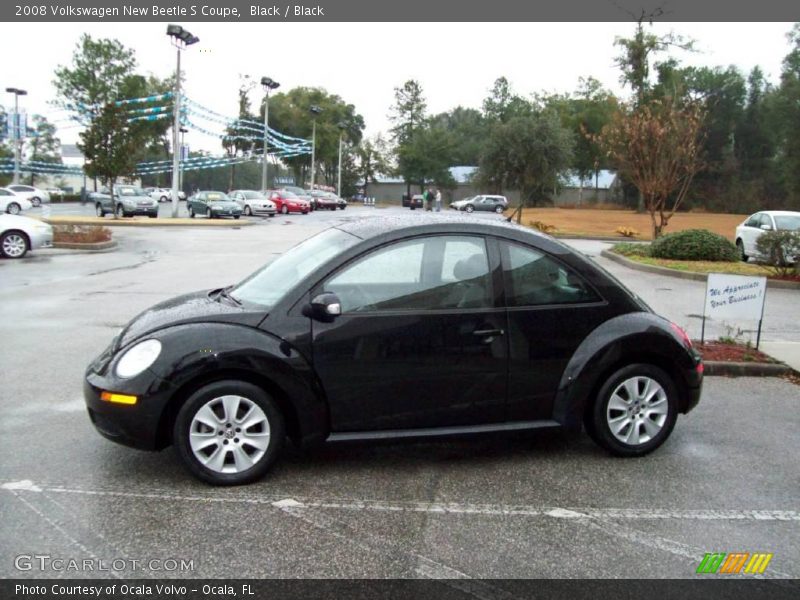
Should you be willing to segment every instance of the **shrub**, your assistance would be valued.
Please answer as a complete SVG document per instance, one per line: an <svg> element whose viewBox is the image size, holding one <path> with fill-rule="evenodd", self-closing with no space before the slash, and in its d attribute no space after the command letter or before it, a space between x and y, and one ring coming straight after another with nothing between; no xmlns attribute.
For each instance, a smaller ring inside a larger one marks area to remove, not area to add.
<svg viewBox="0 0 800 600"><path fill-rule="evenodd" d="M610 250L614 252L626 256L633 256L646 257L650 256L650 244L622 242L614 245Z"/></svg>
<svg viewBox="0 0 800 600"><path fill-rule="evenodd" d="M760 255L764 257L771 268L778 277L785 277L791 274L793 270L792 263L799 262L800 252L800 231L782 230L764 232L756 241L756 248Z"/></svg>
<svg viewBox="0 0 800 600"><path fill-rule="evenodd" d="M664 259L727 262L738 261L738 253L736 247L728 240L722 236L706 230L692 229L665 235L655 240L651 246L651 256Z"/></svg>
<svg viewBox="0 0 800 600"><path fill-rule="evenodd" d="M544 233L549 234L557 230L556 226L542 222L543 221L530 221L529 224L531 227L536 229Z"/></svg>
<svg viewBox="0 0 800 600"><path fill-rule="evenodd" d="M111 240L111 230L105 227L77 225L53 225L54 243L90 243L103 242Z"/></svg>
<svg viewBox="0 0 800 600"><path fill-rule="evenodd" d="M624 237L632 238L637 237L641 234L639 231L630 227L625 226L621 226L616 229L616 232Z"/></svg>

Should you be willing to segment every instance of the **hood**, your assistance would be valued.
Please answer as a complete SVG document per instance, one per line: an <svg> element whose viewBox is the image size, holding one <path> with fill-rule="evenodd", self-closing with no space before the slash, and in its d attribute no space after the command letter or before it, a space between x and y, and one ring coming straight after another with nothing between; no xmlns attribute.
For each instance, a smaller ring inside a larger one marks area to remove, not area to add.
<svg viewBox="0 0 800 600"><path fill-rule="evenodd" d="M137 202L144 201L151 202L149 203L156 202L148 195L122 195L117 198L122 201L133 201Z"/></svg>
<svg viewBox="0 0 800 600"><path fill-rule="evenodd" d="M253 327L257 326L266 315L263 311L250 312L218 296L219 289L182 295L160 303L146 310L130 321L115 340L113 346L113 352L138 339L165 328L188 323L205 322L231 322Z"/></svg>

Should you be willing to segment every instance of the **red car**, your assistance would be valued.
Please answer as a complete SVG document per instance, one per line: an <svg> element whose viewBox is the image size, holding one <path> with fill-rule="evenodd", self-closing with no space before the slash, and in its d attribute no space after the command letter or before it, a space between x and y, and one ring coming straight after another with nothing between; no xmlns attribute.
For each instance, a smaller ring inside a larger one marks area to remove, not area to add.
<svg viewBox="0 0 800 600"><path fill-rule="evenodd" d="M269 193L269 198L276 206L276 211L285 214L292 212L307 214L310 209L310 203L300 198L295 194L286 190L271 190Z"/></svg>

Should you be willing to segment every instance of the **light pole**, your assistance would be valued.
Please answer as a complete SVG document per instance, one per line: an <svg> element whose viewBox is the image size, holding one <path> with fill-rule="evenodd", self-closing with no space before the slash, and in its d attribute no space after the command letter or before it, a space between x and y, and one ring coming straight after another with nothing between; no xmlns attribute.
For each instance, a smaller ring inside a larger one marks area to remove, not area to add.
<svg viewBox="0 0 800 600"><path fill-rule="evenodd" d="M19 96L27 95L27 91L18 88L8 87L5 91L15 95L15 105L12 131L12 135L14 151L14 170L13 183L18 185L20 174L20 163L21 143L20 128L19 109L18 102Z"/></svg>
<svg viewBox="0 0 800 600"><path fill-rule="evenodd" d="M175 80L173 127L173 158L172 181L172 217L174 218L178 216L179 197L178 196L180 155L178 150L180 123L180 94L181 72L180 65L181 51L188 46L199 42L200 39L178 25L170 24L167 28L167 35L172 38L172 43L176 47L177 51L176 82Z"/></svg>
<svg viewBox="0 0 800 600"><path fill-rule="evenodd" d="M184 134L188 132L188 128L180 127L179 131L181 135L180 138L180 160L181 158L179 177L179 190L183 189L184 168L183 164L184 160L183 154L185 145L184 138ZM188 152L187 157L188 159Z"/></svg>
<svg viewBox="0 0 800 600"><path fill-rule="evenodd" d="M266 93L265 99L264 122L263 155L262 178L262 189L266 194L267 188L268 150L268 139L269 129L268 125L269 97L270 91L278 88L280 84L268 77L262 77L261 83Z"/></svg>
<svg viewBox="0 0 800 600"><path fill-rule="evenodd" d="M342 195L341 179L342 167L342 150L343 138L345 131L347 128L347 124L343 122L339 122L338 126L340 130L339 143L338 171L337 178L337 194L341 199Z"/></svg>
<svg viewBox="0 0 800 600"><path fill-rule="evenodd" d="M310 189L314 190L315 174L315 149L316 127L316 118L322 111L321 107L313 105L308 109L312 115L312 155L311 174Z"/></svg>

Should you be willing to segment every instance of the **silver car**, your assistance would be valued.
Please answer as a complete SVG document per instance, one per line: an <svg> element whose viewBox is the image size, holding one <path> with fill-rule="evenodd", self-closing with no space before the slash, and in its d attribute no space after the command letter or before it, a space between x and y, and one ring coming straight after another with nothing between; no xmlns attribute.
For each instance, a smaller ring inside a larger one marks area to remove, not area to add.
<svg viewBox="0 0 800 600"><path fill-rule="evenodd" d="M245 216L250 216L264 214L274 218L276 211L276 205L262 193L254 190L234 190L228 194L229 198L238 203L242 209Z"/></svg>
<svg viewBox="0 0 800 600"><path fill-rule="evenodd" d="M0 218L0 254L5 257L15 259L24 257L27 252L34 249L51 247L53 243L53 231L52 226L39 220L15 215L3 214Z"/></svg>
<svg viewBox="0 0 800 600"><path fill-rule="evenodd" d="M37 207L45 203L49 203L51 199L49 192L32 186L20 184L14 184L7 186L7 187L18 195L23 196L31 202L32 206Z"/></svg>

